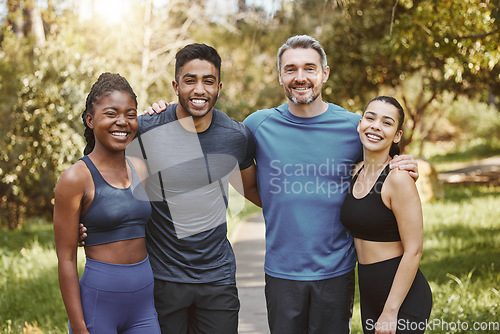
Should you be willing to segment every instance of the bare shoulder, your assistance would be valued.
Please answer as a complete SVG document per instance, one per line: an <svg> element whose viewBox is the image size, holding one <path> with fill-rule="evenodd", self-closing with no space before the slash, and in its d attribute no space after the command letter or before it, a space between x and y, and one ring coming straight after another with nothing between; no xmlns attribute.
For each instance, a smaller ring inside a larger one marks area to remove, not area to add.
<svg viewBox="0 0 500 334"><path fill-rule="evenodd" d="M83 161L78 161L64 172L61 175L57 183L56 188L56 192L83 192L86 184L90 181L92 177L88 169Z"/></svg>
<svg viewBox="0 0 500 334"><path fill-rule="evenodd" d="M391 191L391 193L396 193L400 194L404 192L405 194L409 191L416 191L416 187L414 179L411 176L407 170L392 169L388 175L385 183Z"/></svg>

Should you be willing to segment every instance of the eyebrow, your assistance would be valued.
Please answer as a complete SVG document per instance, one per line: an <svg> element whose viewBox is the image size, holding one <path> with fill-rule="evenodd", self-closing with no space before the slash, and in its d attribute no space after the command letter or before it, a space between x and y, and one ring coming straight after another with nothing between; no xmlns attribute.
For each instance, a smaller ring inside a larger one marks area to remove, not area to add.
<svg viewBox="0 0 500 334"><path fill-rule="evenodd" d="M114 111L118 111L118 108L110 106L106 106L108 107L104 107L103 110L105 110L110 109ZM134 110L132 111L137 111L137 109L135 108L130 108L126 110L129 111Z"/></svg>
<svg viewBox="0 0 500 334"><path fill-rule="evenodd" d="M370 114L375 116L379 115L377 113L370 111L366 111L365 114ZM391 120L395 122L395 119L389 116L384 116L386 115L382 116L382 118L390 119Z"/></svg>
<svg viewBox="0 0 500 334"><path fill-rule="evenodd" d="M197 78L197 75L189 73L185 74L182 78L187 78L185 77L192 78ZM202 76L203 79L212 78L216 80L217 80L216 76L211 74L206 75Z"/></svg>
<svg viewBox="0 0 500 334"><path fill-rule="evenodd" d="M295 64L291 63L293 64L284 64L284 68L291 67L296 67L300 65ZM317 67L318 65L315 63L307 63L302 66L313 66Z"/></svg>

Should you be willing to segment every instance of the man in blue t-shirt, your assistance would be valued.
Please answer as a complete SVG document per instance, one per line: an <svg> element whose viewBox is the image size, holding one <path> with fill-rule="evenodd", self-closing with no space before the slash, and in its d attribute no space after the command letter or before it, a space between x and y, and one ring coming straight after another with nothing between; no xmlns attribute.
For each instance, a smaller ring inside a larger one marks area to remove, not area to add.
<svg viewBox="0 0 500 334"><path fill-rule="evenodd" d="M257 180L266 225L265 288L269 325L272 333L280 334L325 333L349 333L354 295L354 271L356 256L352 238L339 221L340 210L351 179L351 169L362 157L362 146L356 129L361 117L335 105L322 100L321 88L329 76L326 55L319 43L312 37L303 35L289 38L278 52L279 81L284 89L289 102L273 109L260 110L248 116L244 123L254 134L256 145ZM399 157L393 164L405 169L416 170L416 163L412 157Z"/></svg>

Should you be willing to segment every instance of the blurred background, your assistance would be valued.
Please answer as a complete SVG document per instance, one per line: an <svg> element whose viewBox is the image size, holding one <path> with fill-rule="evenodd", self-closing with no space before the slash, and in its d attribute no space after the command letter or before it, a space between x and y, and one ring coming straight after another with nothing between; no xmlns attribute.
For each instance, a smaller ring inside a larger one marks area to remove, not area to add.
<svg viewBox="0 0 500 334"><path fill-rule="evenodd" d="M160 99L176 100L172 85L175 53L187 43L200 42L215 46L222 58L222 93L216 107L240 121L256 110L276 106L286 101L276 70L276 52L289 36L308 34L318 39L327 53L331 74L323 89L324 100L337 104L352 112L361 112L368 101L380 94L395 96L405 108L406 116L403 150L422 160L421 183L429 176L429 195L425 196L426 242L422 265L435 291L435 317L449 320L498 321L500 313L498 283L500 279L500 161L500 0L187 0L1 0L0 9L0 333L62 333L66 331L66 314L59 294L51 222L54 187L60 174L82 156L84 142L81 116L90 86L103 71L117 72L127 78L138 96L140 111ZM353 318L353 331L360 330Z"/></svg>

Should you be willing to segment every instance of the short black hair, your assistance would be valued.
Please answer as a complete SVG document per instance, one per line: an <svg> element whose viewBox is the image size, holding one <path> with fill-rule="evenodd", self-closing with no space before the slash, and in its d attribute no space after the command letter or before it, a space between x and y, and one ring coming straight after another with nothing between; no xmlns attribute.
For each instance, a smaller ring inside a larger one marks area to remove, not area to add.
<svg viewBox="0 0 500 334"><path fill-rule="evenodd" d="M218 79L220 83L221 77L221 64L222 60L216 49L212 47L205 44L194 43L187 45L177 52L176 56L175 73L175 79L178 83L180 73L183 66L188 62L196 59L205 60L213 64L218 72Z"/></svg>
<svg viewBox="0 0 500 334"><path fill-rule="evenodd" d="M121 91L129 94L134 101L137 108L137 97L127 80L123 77L116 73L105 72L100 75L98 79L93 85L86 99L86 106L82 116L82 118L85 128L84 136L86 140L87 144L84 150L84 154L87 155L94 149L95 143L94 131L87 125L86 118L87 113L94 115L94 104L98 102L101 97L115 91Z"/></svg>

